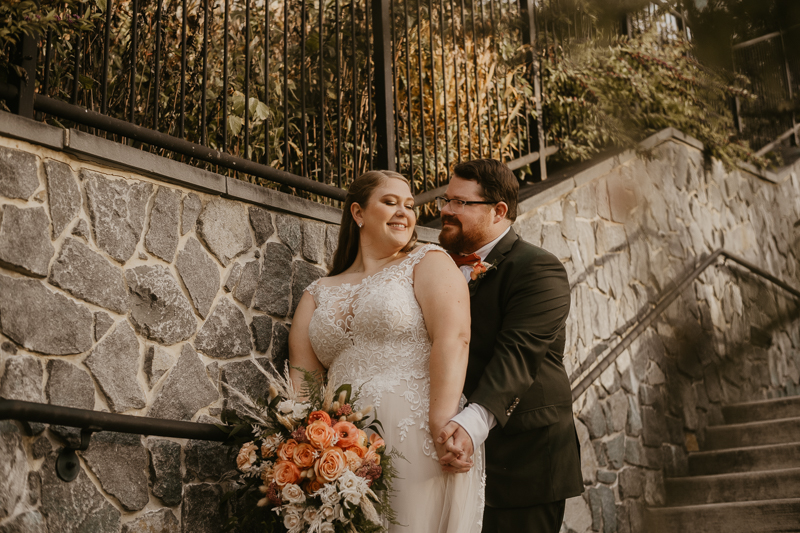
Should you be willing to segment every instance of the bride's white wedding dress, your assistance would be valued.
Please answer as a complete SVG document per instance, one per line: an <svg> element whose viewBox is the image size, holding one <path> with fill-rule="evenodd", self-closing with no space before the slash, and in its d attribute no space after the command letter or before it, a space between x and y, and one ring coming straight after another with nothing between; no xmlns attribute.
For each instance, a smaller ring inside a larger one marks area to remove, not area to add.
<svg viewBox="0 0 800 533"><path fill-rule="evenodd" d="M389 531L409 533L480 533L484 502L485 471L483 447L475 451L473 468L466 474L448 474L441 472L428 425L430 389L429 363L431 344L420 307L414 295L413 280L414 267L429 251L442 249L434 245L425 245L411 252L406 259L354 284L327 286L317 281L307 288L317 305L309 325L309 337L318 359L328 370L329 384L351 383L354 391L361 386L361 406L373 404L384 429L384 437L388 449L396 448L409 462L400 459L394 462L399 472L392 505L402 526L391 526Z"/></svg>

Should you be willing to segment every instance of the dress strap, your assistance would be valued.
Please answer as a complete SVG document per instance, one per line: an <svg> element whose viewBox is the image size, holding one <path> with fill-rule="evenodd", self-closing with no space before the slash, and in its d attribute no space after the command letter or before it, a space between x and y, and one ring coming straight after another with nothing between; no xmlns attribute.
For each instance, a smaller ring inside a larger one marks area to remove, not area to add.
<svg viewBox="0 0 800 533"><path fill-rule="evenodd" d="M410 252L404 262L407 268L410 270L420 262L429 251L436 251L443 252L452 260L447 252L441 247L435 244L430 243L419 247Z"/></svg>

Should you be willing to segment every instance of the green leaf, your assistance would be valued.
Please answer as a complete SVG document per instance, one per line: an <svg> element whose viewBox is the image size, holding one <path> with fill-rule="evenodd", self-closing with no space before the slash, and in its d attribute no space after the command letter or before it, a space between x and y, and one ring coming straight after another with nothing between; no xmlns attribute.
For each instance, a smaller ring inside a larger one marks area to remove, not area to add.
<svg viewBox="0 0 800 533"><path fill-rule="evenodd" d="M243 120L241 117L234 115L230 115L228 118L228 126L233 136L239 135L243 126Z"/></svg>

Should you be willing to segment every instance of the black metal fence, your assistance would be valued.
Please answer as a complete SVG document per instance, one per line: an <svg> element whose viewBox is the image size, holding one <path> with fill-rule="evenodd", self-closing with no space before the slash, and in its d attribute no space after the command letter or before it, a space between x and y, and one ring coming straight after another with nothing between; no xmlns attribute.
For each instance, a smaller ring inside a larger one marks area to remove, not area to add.
<svg viewBox="0 0 800 533"><path fill-rule="evenodd" d="M795 100L800 92L800 56L790 51L800 49L800 26L772 33L732 46L735 71L747 77L750 82L749 90L758 98L754 99L736 99L737 123L740 133L750 144L751 148L760 155L769 151L781 140L791 137L795 145L797 144L797 123L795 109Z"/></svg>
<svg viewBox="0 0 800 533"><path fill-rule="evenodd" d="M270 186L288 186L319 199L343 200L343 187L362 172L375 168L395 169L412 178L415 192L425 202L434 195L425 193L443 185L453 163L468 158L495 157L531 175L534 180L546 179L546 157L556 147L545 147L544 128L559 128L543 114L538 62L541 53L556 57L573 43L596 38L594 18L578 5L562 6L557 0L180 0L109 0L78 4L86 12L63 10L58 16L92 18L96 32L77 32L65 24L45 35L23 41L22 63L32 81L0 86L0 93L19 113L82 129ZM654 6L645 12L627 16L617 30L632 34L669 19Z"/></svg>

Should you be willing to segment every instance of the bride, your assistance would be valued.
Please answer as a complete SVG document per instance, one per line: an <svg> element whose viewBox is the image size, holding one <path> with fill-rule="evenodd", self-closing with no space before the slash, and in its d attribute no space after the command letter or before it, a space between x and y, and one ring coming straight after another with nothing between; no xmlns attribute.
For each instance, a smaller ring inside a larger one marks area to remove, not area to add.
<svg viewBox="0 0 800 533"><path fill-rule="evenodd" d="M348 383L361 388L362 405L373 404L383 426L387 448L399 450L408 462L398 459L395 464L399 471L392 503L399 523L406 527L390 526L390 532L427 533L480 533L483 513L484 459L483 449L476 450L472 460L461 456L444 471L437 458L446 455L445 444L436 444L432 438L458 412L467 365L470 330L469 295L463 275L443 249L431 244L416 248L416 218L409 183L402 175L387 171L369 171L351 184L344 206L338 245L329 276L313 282L305 291L296 310L289 338L290 365L310 371L326 371L330 385ZM292 378L297 386L302 380L301 372L292 368Z"/></svg>

